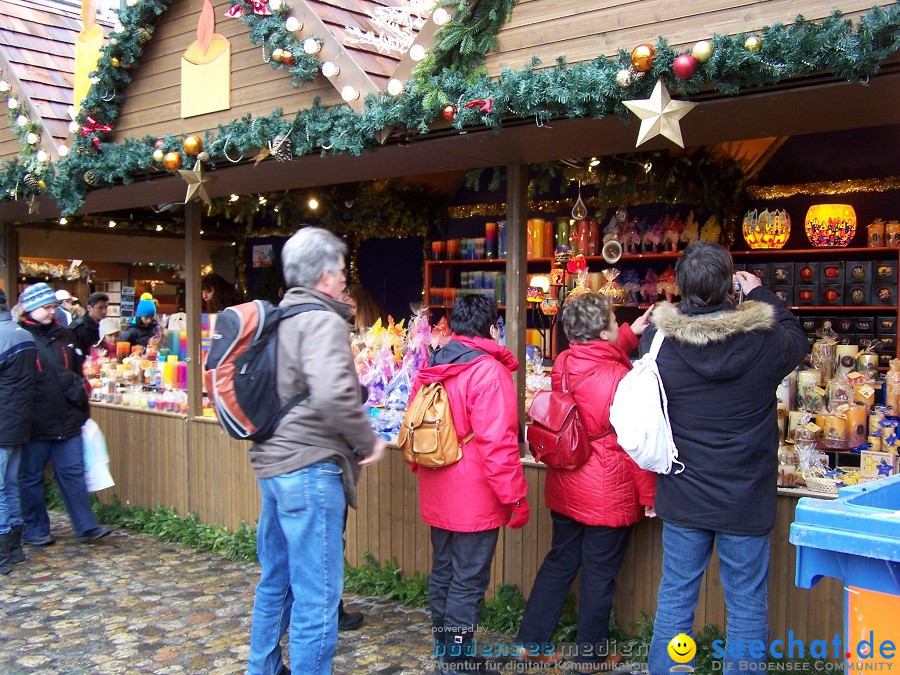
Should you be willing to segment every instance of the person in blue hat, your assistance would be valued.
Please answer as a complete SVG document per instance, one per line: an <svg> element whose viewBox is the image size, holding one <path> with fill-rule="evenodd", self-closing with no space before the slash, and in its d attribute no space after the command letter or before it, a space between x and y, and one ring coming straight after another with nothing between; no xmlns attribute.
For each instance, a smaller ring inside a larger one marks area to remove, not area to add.
<svg viewBox="0 0 900 675"><path fill-rule="evenodd" d="M48 462L52 462L54 475L78 540L88 544L110 534L110 530L98 524L90 505L84 475L84 455L81 428L89 416L88 393L82 373L82 359L74 346L73 333L53 319L58 305L54 290L44 282L27 287L19 299L23 312L19 324L31 334L35 344L37 374L34 392L30 439L23 449L19 478L25 542L35 546L46 546L54 543L44 497L44 472Z"/></svg>
<svg viewBox="0 0 900 675"><path fill-rule="evenodd" d="M149 294L143 294L137 305L132 325L121 334L120 341L129 342L132 346L137 345L146 347L150 339L161 335L161 328L156 320L157 309L155 302Z"/></svg>

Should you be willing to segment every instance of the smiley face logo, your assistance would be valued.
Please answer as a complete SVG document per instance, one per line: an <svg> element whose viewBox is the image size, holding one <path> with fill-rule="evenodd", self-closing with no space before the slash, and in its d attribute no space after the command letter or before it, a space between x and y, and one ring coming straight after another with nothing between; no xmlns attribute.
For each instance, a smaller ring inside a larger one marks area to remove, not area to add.
<svg viewBox="0 0 900 675"><path fill-rule="evenodd" d="M672 638L668 645L668 653L675 663L686 663L692 659L696 653L696 644L693 638L683 633L681 633Z"/></svg>

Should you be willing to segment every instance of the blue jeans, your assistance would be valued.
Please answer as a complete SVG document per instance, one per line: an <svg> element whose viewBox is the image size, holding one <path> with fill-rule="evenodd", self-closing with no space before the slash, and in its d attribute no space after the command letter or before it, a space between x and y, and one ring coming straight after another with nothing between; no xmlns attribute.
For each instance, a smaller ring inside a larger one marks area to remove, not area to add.
<svg viewBox="0 0 900 675"><path fill-rule="evenodd" d="M261 573L254 600L248 675L276 675L283 664L279 642L290 625L289 640L292 672L313 675L329 675L337 640L338 605L343 588L343 521L346 503L340 466L332 462L321 462L291 473L258 480L262 504L257 530L257 553L261 567Z"/></svg>
<svg viewBox="0 0 900 675"><path fill-rule="evenodd" d="M734 535L710 530L687 528L663 522L663 574L659 589L658 605L649 657L650 675L667 675L675 664L667 652L669 641L680 632L693 636L693 623L702 577L710 560L714 541L719 557L719 574L723 587L727 612L727 639L724 672L748 672L758 664L765 664L769 633L767 618L767 584L770 535L748 536ZM749 656L749 644L755 640L761 641L764 646L760 659ZM733 656L729 647L739 640L743 641L742 656Z"/></svg>
<svg viewBox="0 0 900 675"><path fill-rule="evenodd" d="M26 444L23 449L20 471L20 481L22 513L25 522L24 541L35 541L50 535L50 524L44 496L44 471L48 461L52 461L53 472L76 535L80 537L99 525L92 511L84 476L84 463L82 438L80 434L61 441L33 441Z"/></svg>
<svg viewBox="0 0 900 675"><path fill-rule="evenodd" d="M21 455L21 445L0 447L0 535L8 534L13 526L23 525L19 489L19 471Z"/></svg>

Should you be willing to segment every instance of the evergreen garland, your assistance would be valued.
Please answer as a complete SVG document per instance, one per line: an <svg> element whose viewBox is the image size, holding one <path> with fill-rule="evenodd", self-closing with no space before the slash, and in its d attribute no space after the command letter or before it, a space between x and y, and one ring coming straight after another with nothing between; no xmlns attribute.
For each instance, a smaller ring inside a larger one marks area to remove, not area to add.
<svg viewBox="0 0 900 675"><path fill-rule="evenodd" d="M276 133L289 133L294 155L344 153L356 156L379 145L375 133L392 126L413 135L427 134L444 101L461 102L491 98L493 104L490 113L460 105L453 127L485 126L499 130L505 118L532 118L541 123L556 117L601 117L613 113L627 118L622 101L649 96L657 77L663 77L671 91L679 87L688 95L706 86L729 95L798 75L827 71L853 82L875 75L883 62L900 48L900 6L875 7L855 24L836 11L822 22L806 22L801 16L791 25L776 24L758 31L763 47L756 53L744 48L745 35L713 36L714 56L685 82L670 72L676 51L659 37L652 69L624 89L616 83L616 73L629 65L629 55L623 48L615 60L604 57L571 65L560 57L554 67L542 68L537 58L520 70L505 70L496 81L482 72L466 71L506 17L511 0L494 0L480 4L490 8L485 15L476 12L469 18L483 28L474 44L465 43L468 56L429 76L423 72L399 97L369 96L361 115L343 105L327 108L318 101L309 109L296 112L293 120L282 119L282 111L251 120L249 116L220 127L216 135L207 134L206 145L212 155L209 170L226 157L246 156L273 139ZM56 165L56 175L45 178L64 215L79 209L89 189L88 174L94 187L131 182L152 172L153 138L127 139L118 144L102 143L95 152L90 137L77 136L74 152ZM132 79L127 68L136 64L143 48L138 37L153 27L172 0L143 0L119 13L124 28L104 46L96 81L83 105L79 123L89 116L103 124L114 124L126 84ZM4 199L34 193L19 184L24 170L15 162L4 167L0 180L0 196ZM181 140L171 135L162 140L164 150L180 150ZM437 34L448 46L460 38L453 23L451 31ZM119 67L111 66L111 57L119 58Z"/></svg>

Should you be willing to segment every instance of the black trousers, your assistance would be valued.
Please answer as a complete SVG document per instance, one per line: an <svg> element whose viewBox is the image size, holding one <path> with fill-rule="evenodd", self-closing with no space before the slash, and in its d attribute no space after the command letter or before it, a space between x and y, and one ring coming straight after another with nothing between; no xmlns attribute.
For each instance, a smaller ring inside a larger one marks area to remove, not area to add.
<svg viewBox="0 0 900 675"><path fill-rule="evenodd" d="M576 640L582 660L592 661L591 657L606 655L610 613L615 590L615 577L622 563L632 526L620 527L588 526L556 512L551 512L553 527L552 545L538 572L527 603L517 641L522 644L548 644L559 621L567 594L580 568L577 635Z"/></svg>

